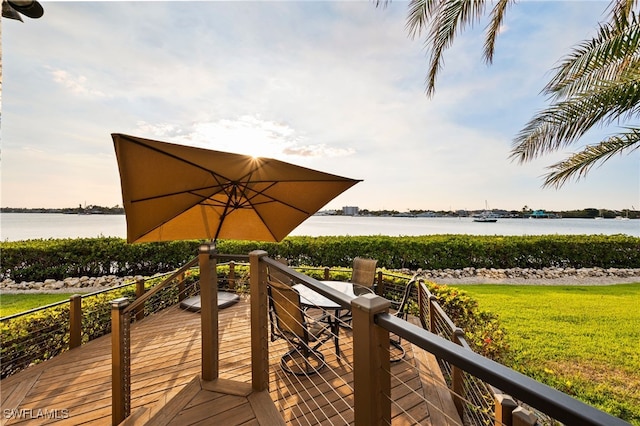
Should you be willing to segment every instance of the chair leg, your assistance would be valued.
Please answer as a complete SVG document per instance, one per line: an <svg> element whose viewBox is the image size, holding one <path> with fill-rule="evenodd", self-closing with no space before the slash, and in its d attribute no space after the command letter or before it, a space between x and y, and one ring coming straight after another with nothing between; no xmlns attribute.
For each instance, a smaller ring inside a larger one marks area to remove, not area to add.
<svg viewBox="0 0 640 426"><path fill-rule="evenodd" d="M281 368L286 372L298 376L306 376L319 373L326 365L324 355L319 350L315 350L311 348L305 348L295 347L284 354L281 358ZM293 366L299 365L302 358L305 367L298 370L295 370L289 366L289 362L291 362ZM312 364L311 359L315 359L317 366Z"/></svg>
<svg viewBox="0 0 640 426"><path fill-rule="evenodd" d="M406 355L406 352L404 348L401 343L401 339L399 337L397 340L393 339L390 339L390 349L394 348L401 352L400 353L400 354L396 356L392 356L392 357L389 362L398 362L402 360L403 360Z"/></svg>
<svg viewBox="0 0 640 426"><path fill-rule="evenodd" d="M329 321L331 321L330 327L331 331L334 335L334 343L336 356L340 358L339 337L340 324L339 321L339 312L340 311L336 310L333 317L330 317Z"/></svg>

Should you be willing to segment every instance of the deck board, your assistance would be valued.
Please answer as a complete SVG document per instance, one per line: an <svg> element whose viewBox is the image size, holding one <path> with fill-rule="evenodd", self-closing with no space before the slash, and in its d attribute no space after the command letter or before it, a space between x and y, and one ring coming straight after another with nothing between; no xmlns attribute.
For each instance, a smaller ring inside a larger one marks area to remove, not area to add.
<svg viewBox="0 0 640 426"><path fill-rule="evenodd" d="M219 312L220 336L220 384L239 383L238 393L230 394L200 384L198 377L201 371L200 315L173 307L131 325L131 416L126 423L134 425L144 424L154 417L164 424L258 424L261 415L275 415L266 409L268 397L257 394L243 395L242 387L251 382L249 302L243 301ZM105 336L2 380L2 409L27 409L68 410L68 418L55 419L59 425L111 425L111 336ZM353 422L353 374L350 366L353 356L350 332L342 330L340 334L341 358L336 357L332 341L321 346L329 367L316 376L295 377L280 370L279 358L287 349L285 341L270 342L270 397L279 413L274 414L288 423L348 424ZM453 416L449 394L433 357L404 342L407 354L403 362L392 363L392 424L399 425L419 423L425 425L457 424L446 419ZM2 425L49 424L49 419L2 418Z"/></svg>

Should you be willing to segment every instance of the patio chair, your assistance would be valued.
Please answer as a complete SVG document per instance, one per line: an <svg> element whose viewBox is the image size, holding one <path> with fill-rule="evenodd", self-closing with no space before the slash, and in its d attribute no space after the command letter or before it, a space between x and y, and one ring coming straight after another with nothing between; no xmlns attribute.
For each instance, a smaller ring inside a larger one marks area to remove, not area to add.
<svg viewBox="0 0 640 426"><path fill-rule="evenodd" d="M393 315L406 321L408 316L408 304L413 288L423 279L417 277L417 273L406 284L400 300L391 300L391 306L395 311ZM390 337L390 344L400 352L400 354L392 357L390 362L397 362L401 360L405 357L406 351L402 345L400 336L395 336L398 338Z"/></svg>
<svg viewBox="0 0 640 426"><path fill-rule="evenodd" d="M377 259L373 259L367 258L355 257L353 261L352 275L351 280L352 283L368 287L373 289L375 280L376 272Z"/></svg>
<svg viewBox="0 0 640 426"><path fill-rule="evenodd" d="M288 285L292 285L293 281L290 277L283 273L278 269L270 267L267 267L267 277L268 281L276 282ZM271 341L275 341L277 338L275 331L275 325L274 313L271 304L269 304L269 314L271 333ZM288 260L285 258L278 258L274 259L283 265L288 266Z"/></svg>
<svg viewBox="0 0 640 426"><path fill-rule="evenodd" d="M374 284L376 272L377 259L355 257L353 261L351 283L371 289L376 294L376 290ZM341 325L346 328L350 328L351 319L351 311L340 311L339 316L341 321ZM354 286L354 293L358 296L366 292L358 291L358 287Z"/></svg>
<svg viewBox="0 0 640 426"><path fill-rule="evenodd" d="M281 368L288 373L303 376L318 373L325 365L324 356L318 348L332 337L329 324L321 318L312 318L306 315L301 305L299 292L289 286L275 281L268 281L269 307L273 313L273 335L272 340L279 338L285 339L292 348L281 357Z"/></svg>
<svg viewBox="0 0 640 426"><path fill-rule="evenodd" d="M267 273L268 275L268 280L291 285L293 282L292 278L282 272L278 269L268 267ZM285 258L278 258L275 260L285 266L288 266L288 260Z"/></svg>

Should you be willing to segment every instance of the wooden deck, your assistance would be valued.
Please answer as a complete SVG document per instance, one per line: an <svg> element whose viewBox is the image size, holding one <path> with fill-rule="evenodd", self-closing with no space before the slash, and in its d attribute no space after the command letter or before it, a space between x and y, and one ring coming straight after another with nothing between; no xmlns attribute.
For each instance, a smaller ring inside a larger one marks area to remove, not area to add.
<svg viewBox="0 0 640 426"><path fill-rule="evenodd" d="M220 358L220 381L202 383L199 378L201 357L200 315L173 307L134 324L131 328L131 415L127 423L132 424L234 424L273 424L273 406L287 424L353 424L353 376L350 365L352 358L351 340L348 332L341 331L340 346L343 351L341 358L335 356L333 344L328 342L322 348L329 366L320 374L307 377L295 377L282 371L279 365L280 357L286 350L286 344L280 340L270 345L270 399L274 402L270 408L265 395L250 393L251 379L249 325L249 302L243 301L219 312ZM41 364L33 366L0 382L2 417L2 425L23 425L55 423L66 425L111 425L111 336L105 336ZM460 422L435 360L431 355L405 342L407 353L404 361L392 364L392 404L392 424L452 425Z"/></svg>

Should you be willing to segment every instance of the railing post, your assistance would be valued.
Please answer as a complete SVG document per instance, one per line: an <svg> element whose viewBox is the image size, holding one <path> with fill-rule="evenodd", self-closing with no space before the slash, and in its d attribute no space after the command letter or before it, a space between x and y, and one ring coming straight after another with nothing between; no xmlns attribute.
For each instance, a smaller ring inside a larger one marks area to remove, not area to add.
<svg viewBox="0 0 640 426"><path fill-rule="evenodd" d="M252 388L256 391L268 390L269 380L268 323L268 317L267 272L266 264L260 258L267 257L268 252L260 250L256 250L249 253L250 269L251 337L252 381Z"/></svg>
<svg viewBox="0 0 640 426"><path fill-rule="evenodd" d="M522 407L518 407L513 410L512 414L513 420L513 426L533 426L537 425L537 417L531 412L527 410Z"/></svg>
<svg viewBox="0 0 640 426"><path fill-rule="evenodd" d="M357 426L391 423L390 374L390 364L389 331L376 325L374 321L374 315L381 313L388 313L390 305L388 300L373 294L366 294L352 300L352 315L354 358L354 404L355 410L354 419Z"/></svg>
<svg viewBox="0 0 640 426"><path fill-rule="evenodd" d="M177 278L179 280L178 285L178 298L179 302L183 301L186 297L185 292L185 273L181 273Z"/></svg>
<svg viewBox="0 0 640 426"><path fill-rule="evenodd" d="M429 297L429 324L430 330L428 330L435 334L437 330L437 326L436 313L435 305L437 302L437 298L435 295L431 294Z"/></svg>
<svg viewBox="0 0 640 426"><path fill-rule="evenodd" d="M324 267L324 280L330 280L330 268L328 267Z"/></svg>
<svg viewBox="0 0 640 426"><path fill-rule="evenodd" d="M81 295L75 294L70 297L69 330L70 335L69 338L69 349L72 349L81 346L82 342L82 299Z"/></svg>
<svg viewBox="0 0 640 426"><path fill-rule="evenodd" d="M111 313L112 329L111 333L112 341L112 425L119 425L130 413L130 362L129 327L130 323L128 314L123 313L124 308L129 304L128 299L123 297L111 301Z"/></svg>
<svg viewBox="0 0 640 426"><path fill-rule="evenodd" d="M228 280L227 279L229 289L234 289L234 291L236 286L235 271L235 263L234 261L230 261L229 265L229 269Z"/></svg>
<svg viewBox="0 0 640 426"><path fill-rule="evenodd" d="M141 277L136 279L136 298L139 298L143 296L145 292L145 279ZM135 317L138 321L144 319L144 313L145 305L144 303L136 309L135 312Z"/></svg>
<svg viewBox="0 0 640 426"><path fill-rule="evenodd" d="M494 410L495 421L494 426L512 426L512 411L517 407L517 403L515 401L511 396L504 394L495 394L495 412Z"/></svg>
<svg viewBox="0 0 640 426"><path fill-rule="evenodd" d="M202 354L202 380L211 381L218 378L219 372L219 355L218 322L217 287L216 254L216 250L214 245L202 244L199 249L200 286L201 306L201 332L202 346L201 350Z"/></svg>
<svg viewBox="0 0 640 426"><path fill-rule="evenodd" d="M419 313L419 317L422 328L429 331L429 305L428 292L423 291L422 287L422 283L419 282L418 285L417 298Z"/></svg>
<svg viewBox="0 0 640 426"><path fill-rule="evenodd" d="M383 279L383 275L382 271L378 271L377 274L377 286L375 286L376 290L376 294L380 295L384 295L385 291Z"/></svg>
<svg viewBox="0 0 640 426"><path fill-rule="evenodd" d="M464 410L464 371L453 364L451 368L453 400L459 415L462 419ZM460 328L455 328L453 331L451 340L460 346L460 338L464 336L464 331Z"/></svg>

